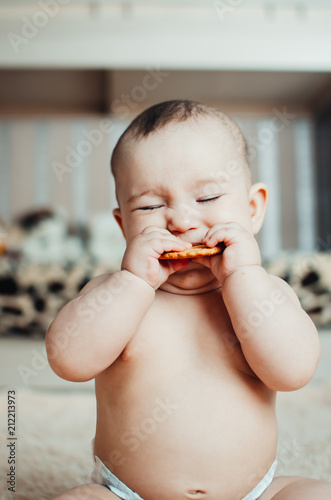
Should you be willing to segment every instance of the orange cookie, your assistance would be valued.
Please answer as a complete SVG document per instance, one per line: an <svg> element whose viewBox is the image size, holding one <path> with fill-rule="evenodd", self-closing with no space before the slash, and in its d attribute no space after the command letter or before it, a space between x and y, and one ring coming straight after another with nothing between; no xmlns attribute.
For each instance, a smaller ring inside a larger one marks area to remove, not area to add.
<svg viewBox="0 0 331 500"><path fill-rule="evenodd" d="M201 245L192 246L191 248L183 251L178 252L172 251L174 252L166 252L161 255L159 259L182 259L193 258L201 256L209 256L220 253L222 250L222 246L210 247L205 246L201 244Z"/></svg>

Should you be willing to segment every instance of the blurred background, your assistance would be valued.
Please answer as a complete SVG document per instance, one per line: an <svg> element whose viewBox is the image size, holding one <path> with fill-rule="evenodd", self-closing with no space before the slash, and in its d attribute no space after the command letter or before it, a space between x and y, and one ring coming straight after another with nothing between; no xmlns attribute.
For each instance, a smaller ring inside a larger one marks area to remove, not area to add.
<svg viewBox="0 0 331 500"><path fill-rule="evenodd" d="M118 268L124 248L123 238L112 217L112 210L116 205L113 182L109 169L109 159L116 141L129 122L143 109L162 100L184 98L208 103L226 112L236 120L247 139L253 179L266 182L270 189L270 201L266 220L259 237L263 260L271 271L287 280L296 290L303 305L319 326L331 323L331 263L328 250L331 246L331 2L326 0L65 0L0 0L0 218L0 282L1 334L8 335L43 336L55 312L94 275Z"/></svg>

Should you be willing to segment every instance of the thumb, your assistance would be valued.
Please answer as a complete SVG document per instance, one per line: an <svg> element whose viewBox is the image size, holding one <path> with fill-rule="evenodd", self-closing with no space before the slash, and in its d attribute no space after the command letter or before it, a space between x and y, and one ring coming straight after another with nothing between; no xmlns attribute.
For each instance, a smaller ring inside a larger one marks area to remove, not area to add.
<svg viewBox="0 0 331 500"><path fill-rule="evenodd" d="M183 269L184 268L189 264L190 260L191 259L170 259L172 260L167 260L167 262L169 270L169 274L172 274Z"/></svg>

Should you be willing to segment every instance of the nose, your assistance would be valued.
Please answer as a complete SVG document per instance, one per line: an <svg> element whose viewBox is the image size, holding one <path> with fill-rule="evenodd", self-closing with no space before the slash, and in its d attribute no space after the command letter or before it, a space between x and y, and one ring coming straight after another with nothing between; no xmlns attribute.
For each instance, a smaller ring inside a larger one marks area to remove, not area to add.
<svg viewBox="0 0 331 500"><path fill-rule="evenodd" d="M173 208L169 208L168 215L167 225L167 229L173 234L177 236L190 230L197 229L198 225L198 211L192 207L188 206L184 204L180 204L182 205Z"/></svg>

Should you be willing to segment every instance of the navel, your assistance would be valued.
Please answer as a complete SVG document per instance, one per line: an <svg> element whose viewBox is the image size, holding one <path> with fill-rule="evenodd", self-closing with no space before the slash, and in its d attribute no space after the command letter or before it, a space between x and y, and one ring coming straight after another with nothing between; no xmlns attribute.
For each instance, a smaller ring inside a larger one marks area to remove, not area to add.
<svg viewBox="0 0 331 500"><path fill-rule="evenodd" d="M206 491L199 489L195 490L188 490L185 496L189 499L196 500L205 498L206 492Z"/></svg>

